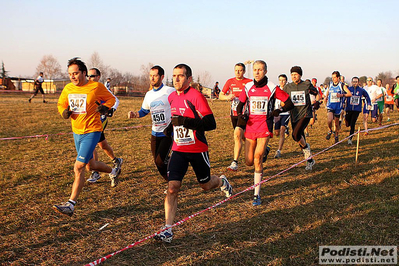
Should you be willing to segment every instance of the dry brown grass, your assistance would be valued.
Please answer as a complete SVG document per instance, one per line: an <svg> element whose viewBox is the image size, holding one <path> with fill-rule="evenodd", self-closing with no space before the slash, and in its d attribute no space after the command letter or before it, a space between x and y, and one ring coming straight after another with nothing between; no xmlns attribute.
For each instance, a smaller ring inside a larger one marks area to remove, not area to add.
<svg viewBox="0 0 399 266"><path fill-rule="evenodd" d="M318 263L318 245L397 245L399 220L398 141L398 126L372 132L368 137L361 136L361 143L359 164L354 166L355 146L348 146L345 142L315 158L317 163L312 173L306 172L303 164L262 185L262 205L255 208L251 207L252 192L248 192L175 228L175 238L170 245L151 240L117 255L102 264L109 265L313 265ZM72 219L54 212L50 206L68 199L73 179L73 164L76 154L71 134L50 136L47 141L43 138L0 141L0 178L1 192L0 215L0 265L82 265L118 250L157 231L164 222L163 202L166 185L159 176L152 161L149 148L150 128L144 127L139 129L107 131L106 135L116 154L124 159L121 183L112 190L105 175L98 183L85 186ZM56 98L50 96L49 104L42 104L39 97L28 105L27 96L13 95L0 95L0 106L3 113L1 121L0 137L21 136L70 132L70 122L63 120L56 110ZM233 141L227 102L216 101L210 104L217 118L217 130L207 133L213 174L227 174L236 192L253 185L253 167L243 167L243 155L240 159L241 170L235 173L225 171L232 158ZM184 180L176 219L181 219L224 199L221 191L202 192L190 169ZM298 146L290 138L286 141L282 159L273 159L277 139L272 139L272 151L265 165L264 177L272 176L303 158ZM109 129L150 124L150 118L126 120L127 111L141 107L141 98L121 98L120 108L109 124ZM318 120L308 139L314 153L332 144L323 137L327 131L325 109L318 111ZM100 151L100 158L110 164L109 159ZM110 224L105 230L98 231L106 222ZM392 116L396 120L399 116L396 111ZM349 131L345 128L343 135L347 136Z"/></svg>

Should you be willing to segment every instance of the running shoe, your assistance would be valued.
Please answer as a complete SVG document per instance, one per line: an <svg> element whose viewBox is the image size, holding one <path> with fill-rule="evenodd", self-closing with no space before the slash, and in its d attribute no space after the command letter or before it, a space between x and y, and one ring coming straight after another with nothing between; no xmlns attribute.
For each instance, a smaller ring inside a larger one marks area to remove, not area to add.
<svg viewBox="0 0 399 266"><path fill-rule="evenodd" d="M266 162L268 154L269 154L271 148L272 147L268 144L265 151L263 158L263 163Z"/></svg>
<svg viewBox="0 0 399 266"><path fill-rule="evenodd" d="M60 205L54 205L53 208L57 211L63 214L70 216L72 216L74 212L74 205L70 202L69 201L65 203L61 203Z"/></svg>
<svg viewBox="0 0 399 266"><path fill-rule="evenodd" d="M253 203L252 204L253 206L257 206L261 205L261 201L262 202L260 197L259 195L255 195L253 199Z"/></svg>
<svg viewBox="0 0 399 266"><path fill-rule="evenodd" d="M309 162L308 160L306 164L305 170L311 171L313 167L315 164L315 160L313 159Z"/></svg>
<svg viewBox="0 0 399 266"><path fill-rule="evenodd" d="M388 123L390 120L390 118L388 118L387 121Z"/></svg>
<svg viewBox="0 0 399 266"><path fill-rule="evenodd" d="M109 176L111 180L111 187L116 187L119 182L119 178L118 178L121 172L121 169L119 168L113 168L111 174L110 172Z"/></svg>
<svg viewBox="0 0 399 266"><path fill-rule="evenodd" d="M168 242L166 243L171 243L173 238L173 235L172 228L166 229L168 227L164 226L160 229L164 231L162 231L158 234L155 235L154 238L155 239L159 241Z"/></svg>
<svg viewBox="0 0 399 266"><path fill-rule="evenodd" d="M234 160L228 168L227 166L228 170L234 171L237 171L238 169L238 163L235 161Z"/></svg>
<svg viewBox="0 0 399 266"><path fill-rule="evenodd" d="M348 139L348 145L352 145L353 144L351 139Z"/></svg>
<svg viewBox="0 0 399 266"><path fill-rule="evenodd" d="M101 177L102 176L98 173L100 172L94 171L92 171L90 176L88 180L87 181L91 183L94 183L98 181Z"/></svg>
<svg viewBox="0 0 399 266"><path fill-rule="evenodd" d="M364 134L364 136L368 136L370 134L366 131Z"/></svg>
<svg viewBox="0 0 399 266"><path fill-rule="evenodd" d="M281 153L280 150L277 150L275 155L274 158L280 158L281 157Z"/></svg>
<svg viewBox="0 0 399 266"><path fill-rule="evenodd" d="M223 183L221 187L221 192L222 190L225 194L227 198L231 196L233 191L233 189L229 182L228 181L226 177L227 176L221 175L220 178L222 179Z"/></svg>
<svg viewBox="0 0 399 266"><path fill-rule="evenodd" d="M326 136L326 140L329 140L331 138L332 132L333 131L329 131Z"/></svg>
<svg viewBox="0 0 399 266"><path fill-rule="evenodd" d="M123 161L123 159L121 158L116 158L116 156L113 160L114 168L121 168Z"/></svg>
<svg viewBox="0 0 399 266"><path fill-rule="evenodd" d="M31 99L27 100L30 102L28 103L31 103Z"/></svg>
<svg viewBox="0 0 399 266"><path fill-rule="evenodd" d="M339 137L337 136L335 136L335 143L338 143L339 141Z"/></svg>

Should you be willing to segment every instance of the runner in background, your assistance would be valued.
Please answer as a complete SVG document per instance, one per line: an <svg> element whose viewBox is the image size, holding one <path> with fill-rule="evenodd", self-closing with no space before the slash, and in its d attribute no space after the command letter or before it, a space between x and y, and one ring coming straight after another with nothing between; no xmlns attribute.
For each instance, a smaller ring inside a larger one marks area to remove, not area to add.
<svg viewBox="0 0 399 266"><path fill-rule="evenodd" d="M112 161L114 165L114 168L121 168L123 162L123 158L118 158L116 157L112 148L107 141L105 137L105 129L108 124L108 117L112 117L114 113L117 109L119 105L119 99L114 95L116 101L114 105L109 111L107 115L101 115L101 120L103 129L101 135L98 145L106 154ZM96 82L100 82L99 81L101 77L101 73L99 69L95 68L91 68L88 73L89 80ZM88 180L86 181L93 183L97 182L97 180L101 178L100 172L93 170ZM111 187L115 187L118 181L117 179L111 179ZM98 161L98 154L95 148L93 155L95 161ZM91 170L89 164L85 167L89 171ZM108 89L111 93L113 92Z"/></svg>
<svg viewBox="0 0 399 266"><path fill-rule="evenodd" d="M346 98L346 108L345 123L346 127L350 127L350 131L349 135L353 134L355 130L355 126L359 115L362 110L361 98L365 98L369 107L371 104L370 98L368 94L365 89L359 87L359 77L352 77L352 86L348 88L352 95L351 97ZM348 140L348 145L352 145L352 136Z"/></svg>
<svg viewBox="0 0 399 266"><path fill-rule="evenodd" d="M345 84L340 81L340 75L339 71L334 71L332 74L332 80L330 84L329 88L326 93L327 105L327 122L329 131L326 136L326 140L329 140L333 132L332 129L332 122L335 121L335 143L339 142L339 136L340 124L339 120L343 109L345 97L351 97L352 95Z"/></svg>
<svg viewBox="0 0 399 266"><path fill-rule="evenodd" d="M389 123L390 119L390 113L393 112L394 108L394 95L393 87L391 88L388 82L386 85L385 108L385 112L387 113L387 120Z"/></svg>
<svg viewBox="0 0 399 266"><path fill-rule="evenodd" d="M44 103L48 103L45 100L45 95L44 91L42 87L42 85L44 81L43 76L43 72L40 72L38 77L36 78L34 82L35 90L34 92L29 99L29 103L31 103L31 101L38 93L39 91L42 95L43 104Z"/></svg>
<svg viewBox="0 0 399 266"><path fill-rule="evenodd" d="M245 140L244 133L246 125L246 121L242 120L237 114L237 106L239 102L239 97L246 84L252 80L244 77L245 71L245 65L242 63L237 63L234 68L235 77L227 80L219 96L219 99L231 101L230 114L232 124L234 131L234 145L233 160L228 169L234 171L238 171L238 159L241 153L242 148Z"/></svg>
<svg viewBox="0 0 399 266"><path fill-rule="evenodd" d="M394 92L394 101L398 111L399 111L399 76L396 76L396 82L393 86L392 88Z"/></svg>
<svg viewBox="0 0 399 266"><path fill-rule="evenodd" d="M128 118L141 118L151 113L152 122L151 143L151 150L154 162L159 172L164 179L168 182L167 173L167 157L171 148L172 142L173 142L171 136L166 136L163 132L170 123L171 119L171 112L168 98L171 93L175 91L175 89L167 86L162 83L164 76L164 69L159 66L155 66L150 69L149 77L151 88L146 94L143 101L141 109L138 111L128 111Z"/></svg>
<svg viewBox="0 0 399 266"><path fill-rule="evenodd" d="M288 123L290 118L289 113L290 112L284 112L279 114L279 116L274 118L274 134L279 137L278 149L277 150L275 154L274 158L279 158L281 157L281 153L285 139L287 133L288 136ZM284 88L287 83L287 76L284 74L282 74L278 76L279 82L279 86L277 87L284 91ZM275 109L279 109L284 107L284 103L277 99L276 98Z"/></svg>
<svg viewBox="0 0 399 266"><path fill-rule="evenodd" d="M377 83L376 85L379 89L376 101L377 102L378 110L378 122L381 127L382 124L384 109L384 103L386 92L385 88L382 85L382 79L377 79Z"/></svg>
<svg viewBox="0 0 399 266"><path fill-rule="evenodd" d="M309 143L306 142L306 137L304 131L313 115L310 97L310 94L316 96L316 106L319 102L320 98L318 91L310 82L304 81L301 79L303 72L301 66L295 66L290 69L291 74L291 78L293 82L289 83L285 86L285 91L289 94L294 105L294 108L290 112L290 116L292 128L292 136L293 140L297 142L302 150L305 159L307 159L306 165L305 169L311 171L316 161L313 158L309 159L311 156L311 149Z"/></svg>

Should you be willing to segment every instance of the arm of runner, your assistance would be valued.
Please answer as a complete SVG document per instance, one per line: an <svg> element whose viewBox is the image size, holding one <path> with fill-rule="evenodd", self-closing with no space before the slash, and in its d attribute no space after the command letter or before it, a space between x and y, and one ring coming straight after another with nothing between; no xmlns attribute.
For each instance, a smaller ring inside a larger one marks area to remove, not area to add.
<svg viewBox="0 0 399 266"><path fill-rule="evenodd" d="M229 94L227 95L222 91L221 93L220 91L219 98L221 100L226 100L231 101L234 97L234 95L233 94Z"/></svg>
<svg viewBox="0 0 399 266"><path fill-rule="evenodd" d="M363 90L363 95L365 98L368 106L371 106L371 100L369 95L366 90Z"/></svg>
<svg viewBox="0 0 399 266"><path fill-rule="evenodd" d="M205 116L201 119L202 118L192 118L181 116L172 116L172 124L175 126L184 126L185 128L202 131L207 131L211 130L216 129L216 122L213 114L210 114Z"/></svg>
<svg viewBox="0 0 399 266"><path fill-rule="evenodd" d="M345 92L345 94L342 94L342 97L351 97L352 95L352 94L346 85L345 86L344 84L343 89Z"/></svg>

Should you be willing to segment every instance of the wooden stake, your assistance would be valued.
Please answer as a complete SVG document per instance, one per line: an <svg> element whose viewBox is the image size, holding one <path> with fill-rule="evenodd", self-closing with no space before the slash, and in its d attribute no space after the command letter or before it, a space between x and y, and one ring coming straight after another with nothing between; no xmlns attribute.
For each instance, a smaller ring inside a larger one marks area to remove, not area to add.
<svg viewBox="0 0 399 266"><path fill-rule="evenodd" d="M356 153L355 164L359 163L358 162L358 157L359 143L360 132L360 128L359 126L357 137L357 142Z"/></svg>

